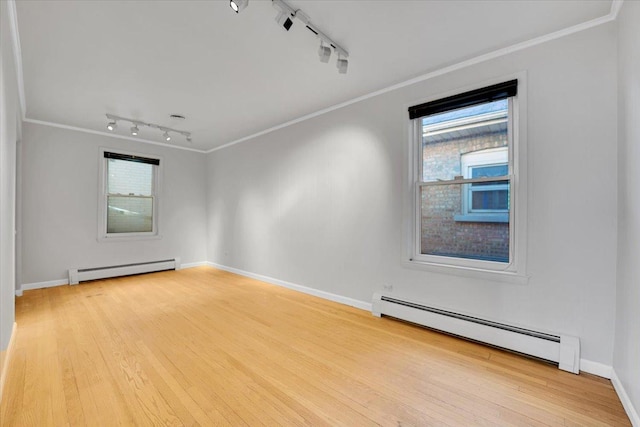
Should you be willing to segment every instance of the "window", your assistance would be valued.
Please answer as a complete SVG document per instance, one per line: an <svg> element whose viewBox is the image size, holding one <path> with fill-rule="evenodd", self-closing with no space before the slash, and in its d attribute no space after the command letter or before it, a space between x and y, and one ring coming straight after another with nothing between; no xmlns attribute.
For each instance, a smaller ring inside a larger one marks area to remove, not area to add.
<svg viewBox="0 0 640 427"><path fill-rule="evenodd" d="M102 162L103 189L101 196L101 217L99 234L102 238L123 237L141 237L157 235L157 217L158 199L157 195L159 159L119 153L103 151Z"/></svg>
<svg viewBox="0 0 640 427"><path fill-rule="evenodd" d="M518 86L517 80L506 82L437 100L409 108L409 113L414 131L411 157L413 176L412 217L411 226L410 261L428 265L512 273L518 272L515 219L518 212L515 202L523 195L515 191L525 189L518 185L518 163L515 154L518 141L515 137L517 127L515 106Z"/></svg>
<svg viewBox="0 0 640 427"><path fill-rule="evenodd" d="M505 181L493 181L491 182L477 182L463 185L463 190L461 214L454 217L455 221L482 222L509 222L509 183ZM461 169L463 178L468 179L508 176L508 147L492 148L461 154Z"/></svg>

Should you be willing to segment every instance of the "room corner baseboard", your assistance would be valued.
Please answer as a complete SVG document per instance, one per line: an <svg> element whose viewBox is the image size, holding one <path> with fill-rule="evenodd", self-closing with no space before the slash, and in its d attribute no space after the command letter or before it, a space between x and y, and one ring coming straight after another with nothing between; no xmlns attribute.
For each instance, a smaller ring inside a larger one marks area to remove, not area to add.
<svg viewBox="0 0 640 427"><path fill-rule="evenodd" d="M197 267L202 266L207 266L210 264L206 261L202 261L198 262L186 263L181 264L180 269L184 269Z"/></svg>
<svg viewBox="0 0 640 427"><path fill-rule="evenodd" d="M21 285L19 290L16 290L16 296L22 296L22 292L27 290L31 290L40 289L70 284L68 279L60 279L58 280L46 281L42 282L38 282L23 284Z"/></svg>
<svg viewBox="0 0 640 427"><path fill-rule="evenodd" d="M23 291L30 290L41 289L69 284L69 278L63 279L47 281L22 284L19 289L15 290L15 295L19 297L23 295ZM209 265L209 263L205 261L198 262L181 264L178 269L183 269L201 266Z"/></svg>
<svg viewBox="0 0 640 427"><path fill-rule="evenodd" d="M631 422L634 427L640 427L640 416L637 410L634 406L622 383L616 373L614 368L612 369L611 376L611 380L614 388L619 397L624 408Z"/></svg>
<svg viewBox="0 0 640 427"><path fill-rule="evenodd" d="M588 373L602 377L607 379L611 379L612 370L611 366L596 362L584 359L580 359L580 371L583 372Z"/></svg>
<svg viewBox="0 0 640 427"><path fill-rule="evenodd" d="M371 303L365 302L336 294L288 282L262 275L253 273L211 262L208 262L207 265L215 268L258 280L275 285L280 286L300 292L322 298L328 300L357 308L368 311L371 311L372 307Z"/></svg>
<svg viewBox="0 0 640 427"><path fill-rule="evenodd" d="M2 366L0 372L0 404L2 401L3 393L5 382L9 372L8 366L10 365L15 345L17 327L17 323L14 322L11 333L11 335Z"/></svg>

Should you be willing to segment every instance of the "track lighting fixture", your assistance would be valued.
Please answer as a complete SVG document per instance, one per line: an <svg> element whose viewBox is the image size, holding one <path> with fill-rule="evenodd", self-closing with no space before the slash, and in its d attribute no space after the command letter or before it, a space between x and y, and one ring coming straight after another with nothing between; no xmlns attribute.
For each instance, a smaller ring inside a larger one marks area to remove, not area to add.
<svg viewBox="0 0 640 427"><path fill-rule="evenodd" d="M332 40L318 28L312 24L310 18L300 9L294 9L282 0L272 0L272 6L280 11L276 19L277 23L288 31L293 24L293 19L297 19L303 23L307 29L320 39L321 44L318 50L319 60L324 63L328 62L330 58L332 48L338 56L338 60L336 64L339 74L346 74L348 66L348 60L346 59L349 55L348 52Z"/></svg>
<svg viewBox="0 0 640 427"><path fill-rule="evenodd" d="M349 55L347 51L341 47L311 23L310 18L300 9L295 9L282 0L271 0L274 8L279 11L275 19L279 26L289 31L293 25L293 20L297 19L303 23L307 29L320 39L321 43L318 52L319 60L324 63L328 62L330 58L332 48L338 56L336 66L340 74L346 74L348 67L348 60L346 59ZM249 0L230 0L230 6L237 14L247 7Z"/></svg>
<svg viewBox="0 0 640 427"><path fill-rule="evenodd" d="M282 11L276 16L276 22L287 31L289 31L293 24L293 22L289 16L288 12Z"/></svg>
<svg viewBox="0 0 640 427"><path fill-rule="evenodd" d="M347 72L348 64L348 60L346 59L344 59L339 56L336 65L337 69L340 74L346 74Z"/></svg>
<svg viewBox="0 0 640 427"><path fill-rule="evenodd" d="M230 7L237 13L241 12L241 11L247 7L249 0L230 0Z"/></svg>
<svg viewBox="0 0 640 427"><path fill-rule="evenodd" d="M111 131L115 130L117 127L117 121L122 121L129 122L133 125L129 128L132 136L139 136L139 127L144 126L157 129L163 132L162 136L167 142L171 140L171 132L185 136L187 142L192 142L191 132L180 130L159 125L153 123L149 123L133 119L126 118L109 114L105 114L109 122L106 128Z"/></svg>
<svg viewBox="0 0 640 427"><path fill-rule="evenodd" d="M331 54L331 48L327 46L324 46L324 44L322 40L318 51L319 58L321 63L326 63L329 61Z"/></svg>
<svg viewBox="0 0 640 427"><path fill-rule="evenodd" d="M292 18L296 17L298 11L295 10L281 0L272 0L272 4L279 12L275 19L279 26L283 28L287 31L289 31L293 24Z"/></svg>

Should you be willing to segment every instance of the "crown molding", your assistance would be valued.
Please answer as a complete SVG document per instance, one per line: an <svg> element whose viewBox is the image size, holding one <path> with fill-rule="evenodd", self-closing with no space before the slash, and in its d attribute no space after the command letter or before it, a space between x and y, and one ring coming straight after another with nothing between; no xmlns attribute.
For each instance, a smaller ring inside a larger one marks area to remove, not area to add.
<svg viewBox="0 0 640 427"><path fill-rule="evenodd" d="M619 12L622 7L624 0L613 0L612 3L609 15L613 18L610 19L614 20L617 19Z"/></svg>
<svg viewBox="0 0 640 427"><path fill-rule="evenodd" d="M20 106L21 116L22 120L24 121L26 117L26 102L23 72L21 46L18 27L17 13L15 0L7 0L7 5L9 21L15 68Z"/></svg>
<svg viewBox="0 0 640 427"><path fill-rule="evenodd" d="M152 141L140 138L131 137L131 136L115 134L107 132L94 130L73 126L39 120L37 120L26 118L23 122L34 124L81 132L113 138L127 140L170 148L194 152L201 153L206 153L206 151L193 148Z"/></svg>
<svg viewBox="0 0 640 427"><path fill-rule="evenodd" d="M613 0L610 11L607 15L538 37L503 48L439 69L405 81L361 96L326 108L250 135L211 149L205 152L211 153L258 137L272 132L348 106L383 94L443 75L516 52L560 38L598 26L615 20L624 0Z"/></svg>
<svg viewBox="0 0 640 427"><path fill-rule="evenodd" d="M294 119L208 150L203 150L160 143L143 139L114 134L50 122L26 118L27 110L23 75L21 47L18 26L16 4L16 0L7 0L8 11L12 38L13 50L22 118L24 122L38 124L116 138L128 140L201 153L211 153L241 143L252 140L258 137L360 102L383 94L481 63L579 32L616 20L624 0L613 0L608 14L598 18L500 49L445 67L399 83L372 92Z"/></svg>

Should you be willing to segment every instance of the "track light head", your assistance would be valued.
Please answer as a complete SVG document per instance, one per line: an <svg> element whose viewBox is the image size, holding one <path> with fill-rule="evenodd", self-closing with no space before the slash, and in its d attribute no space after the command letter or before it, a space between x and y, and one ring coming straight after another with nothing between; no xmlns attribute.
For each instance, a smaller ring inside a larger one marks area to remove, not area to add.
<svg viewBox="0 0 640 427"><path fill-rule="evenodd" d="M346 74L347 72L348 65L348 61L347 59L343 59L339 57L336 64L339 74Z"/></svg>
<svg viewBox="0 0 640 427"><path fill-rule="evenodd" d="M130 129L131 133L133 136L137 136L139 132L139 129L137 125L135 123Z"/></svg>
<svg viewBox="0 0 640 427"><path fill-rule="evenodd" d="M171 139L171 137L167 131L165 131L163 135L163 137L164 137L166 141L170 141Z"/></svg>
<svg viewBox="0 0 640 427"><path fill-rule="evenodd" d="M117 128L117 124L115 120L112 121L107 124L107 128L109 131L113 131Z"/></svg>
<svg viewBox="0 0 640 427"><path fill-rule="evenodd" d="M289 31L293 24L293 22L289 15L289 13L283 10L282 9L276 17L276 22L283 28L287 31Z"/></svg>
<svg viewBox="0 0 640 427"><path fill-rule="evenodd" d="M190 135L186 137L186 141L188 142L192 142L192 138Z"/></svg>
<svg viewBox="0 0 640 427"><path fill-rule="evenodd" d="M321 41L321 44L318 51L319 58L321 63L326 63L329 61L331 54L331 48L327 46L325 46Z"/></svg>
<svg viewBox="0 0 640 427"><path fill-rule="evenodd" d="M233 11L237 13L241 12L241 11L247 7L249 0L230 0L229 4Z"/></svg>

